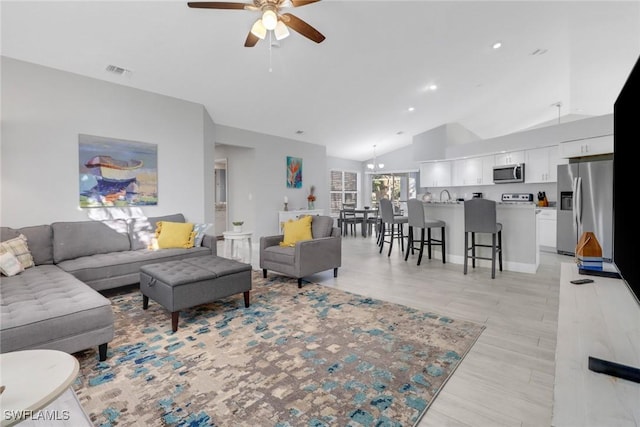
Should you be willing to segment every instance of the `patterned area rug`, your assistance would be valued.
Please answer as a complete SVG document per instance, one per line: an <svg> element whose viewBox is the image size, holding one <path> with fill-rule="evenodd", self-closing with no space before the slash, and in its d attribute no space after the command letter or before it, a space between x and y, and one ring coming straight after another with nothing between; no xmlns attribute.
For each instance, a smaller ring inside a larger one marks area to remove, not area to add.
<svg viewBox="0 0 640 427"><path fill-rule="evenodd" d="M484 329L479 325L372 299L311 283L298 290L296 281L271 274L267 280L254 270L251 306L244 308L242 294L181 312L178 332L172 334L170 315L162 306L150 300L149 310L143 311L141 294L137 291L111 296L116 318L116 338L109 344L108 360L98 363L96 351L90 350L76 354L80 362L80 373L74 387L81 403L96 425L105 426L161 425L182 426L408 426L415 425Z"/></svg>

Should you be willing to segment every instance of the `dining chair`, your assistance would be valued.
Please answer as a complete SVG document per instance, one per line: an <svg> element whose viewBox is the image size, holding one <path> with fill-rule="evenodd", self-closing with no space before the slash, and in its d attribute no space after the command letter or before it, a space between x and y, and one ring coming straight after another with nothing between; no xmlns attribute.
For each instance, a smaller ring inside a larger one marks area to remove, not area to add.
<svg viewBox="0 0 640 427"><path fill-rule="evenodd" d="M363 217L358 217L355 211L355 204L343 204L342 214L343 234L345 236L349 234L349 229L352 236L356 235L356 229L358 224L363 225Z"/></svg>
<svg viewBox="0 0 640 427"><path fill-rule="evenodd" d="M393 246L394 240L400 240L402 252L405 252L404 243L403 224L408 224L408 217L406 216L394 215L393 205L389 199L381 199L379 202L379 209L382 221L380 226L382 226L379 238L379 253L383 252L384 243L389 243L389 247L388 256L390 256ZM389 236L389 241L384 239Z"/></svg>
<svg viewBox="0 0 640 427"><path fill-rule="evenodd" d="M495 270L496 256L498 256L499 266L499 270L502 271L502 224L497 222L496 202L492 200L476 198L476 199L464 200L465 238L464 274L467 274L468 259L472 258L472 267L475 268L475 259L491 260L491 278L495 279ZM492 245L476 243L476 233L492 234ZM482 257L476 254L477 247L491 248L491 257ZM469 233L471 234L471 247L468 241ZM468 255L471 250L471 256Z"/></svg>
<svg viewBox="0 0 640 427"><path fill-rule="evenodd" d="M445 230L446 224L444 221L435 219L427 219L426 216L423 202L415 198L407 200L408 218L408 239L407 250L405 254L405 261L407 261L410 251L412 255L415 249L419 249L419 253L417 265L420 265L422 258L425 244L427 245L428 251L428 258L432 259L432 245L441 246L442 252L442 263L446 262ZM440 228L441 239L436 239L432 237L432 228ZM415 240L414 236L416 227L420 229L420 238ZM425 241L425 230L427 235ZM419 243L418 247L414 246Z"/></svg>

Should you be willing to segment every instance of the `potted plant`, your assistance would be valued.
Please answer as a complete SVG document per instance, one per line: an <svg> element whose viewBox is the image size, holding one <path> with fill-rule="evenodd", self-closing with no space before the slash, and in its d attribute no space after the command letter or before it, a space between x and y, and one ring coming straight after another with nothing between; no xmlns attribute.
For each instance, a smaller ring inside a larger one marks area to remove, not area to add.
<svg viewBox="0 0 640 427"><path fill-rule="evenodd" d="M244 222L242 221L234 221L232 222L233 226L233 231L236 232L241 232L242 230L242 226Z"/></svg>

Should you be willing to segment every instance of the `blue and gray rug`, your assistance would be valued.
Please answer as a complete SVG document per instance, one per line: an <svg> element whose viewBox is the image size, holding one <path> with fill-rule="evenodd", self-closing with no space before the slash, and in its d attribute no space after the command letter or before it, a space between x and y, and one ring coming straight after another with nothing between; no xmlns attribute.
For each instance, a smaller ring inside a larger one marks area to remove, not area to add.
<svg viewBox="0 0 640 427"><path fill-rule="evenodd" d="M245 308L241 295L181 312L178 332L172 334L170 315L163 307L150 300L149 310L142 310L142 297L137 290L111 297L116 318L116 338L109 344L108 360L99 363L93 349L76 354L80 362L80 374L74 386L81 403L95 424L101 426L277 426L411 426L416 424L483 330L483 326L368 298L311 283L298 290L296 281L273 275L267 280L254 271L251 307Z"/></svg>

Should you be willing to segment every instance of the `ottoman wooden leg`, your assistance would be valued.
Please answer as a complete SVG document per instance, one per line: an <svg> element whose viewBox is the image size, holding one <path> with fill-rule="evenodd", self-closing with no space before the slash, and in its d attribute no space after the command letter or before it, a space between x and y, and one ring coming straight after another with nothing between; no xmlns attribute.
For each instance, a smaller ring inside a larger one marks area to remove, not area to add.
<svg viewBox="0 0 640 427"><path fill-rule="evenodd" d="M175 311L171 313L172 323L172 331L175 332L177 331L178 327L179 311Z"/></svg>
<svg viewBox="0 0 640 427"><path fill-rule="evenodd" d="M148 309L149 301L149 297L145 295L143 295L143 308L144 310Z"/></svg>
<svg viewBox="0 0 640 427"><path fill-rule="evenodd" d="M244 294L244 300L245 306L247 309L250 305L250 291L245 291Z"/></svg>

